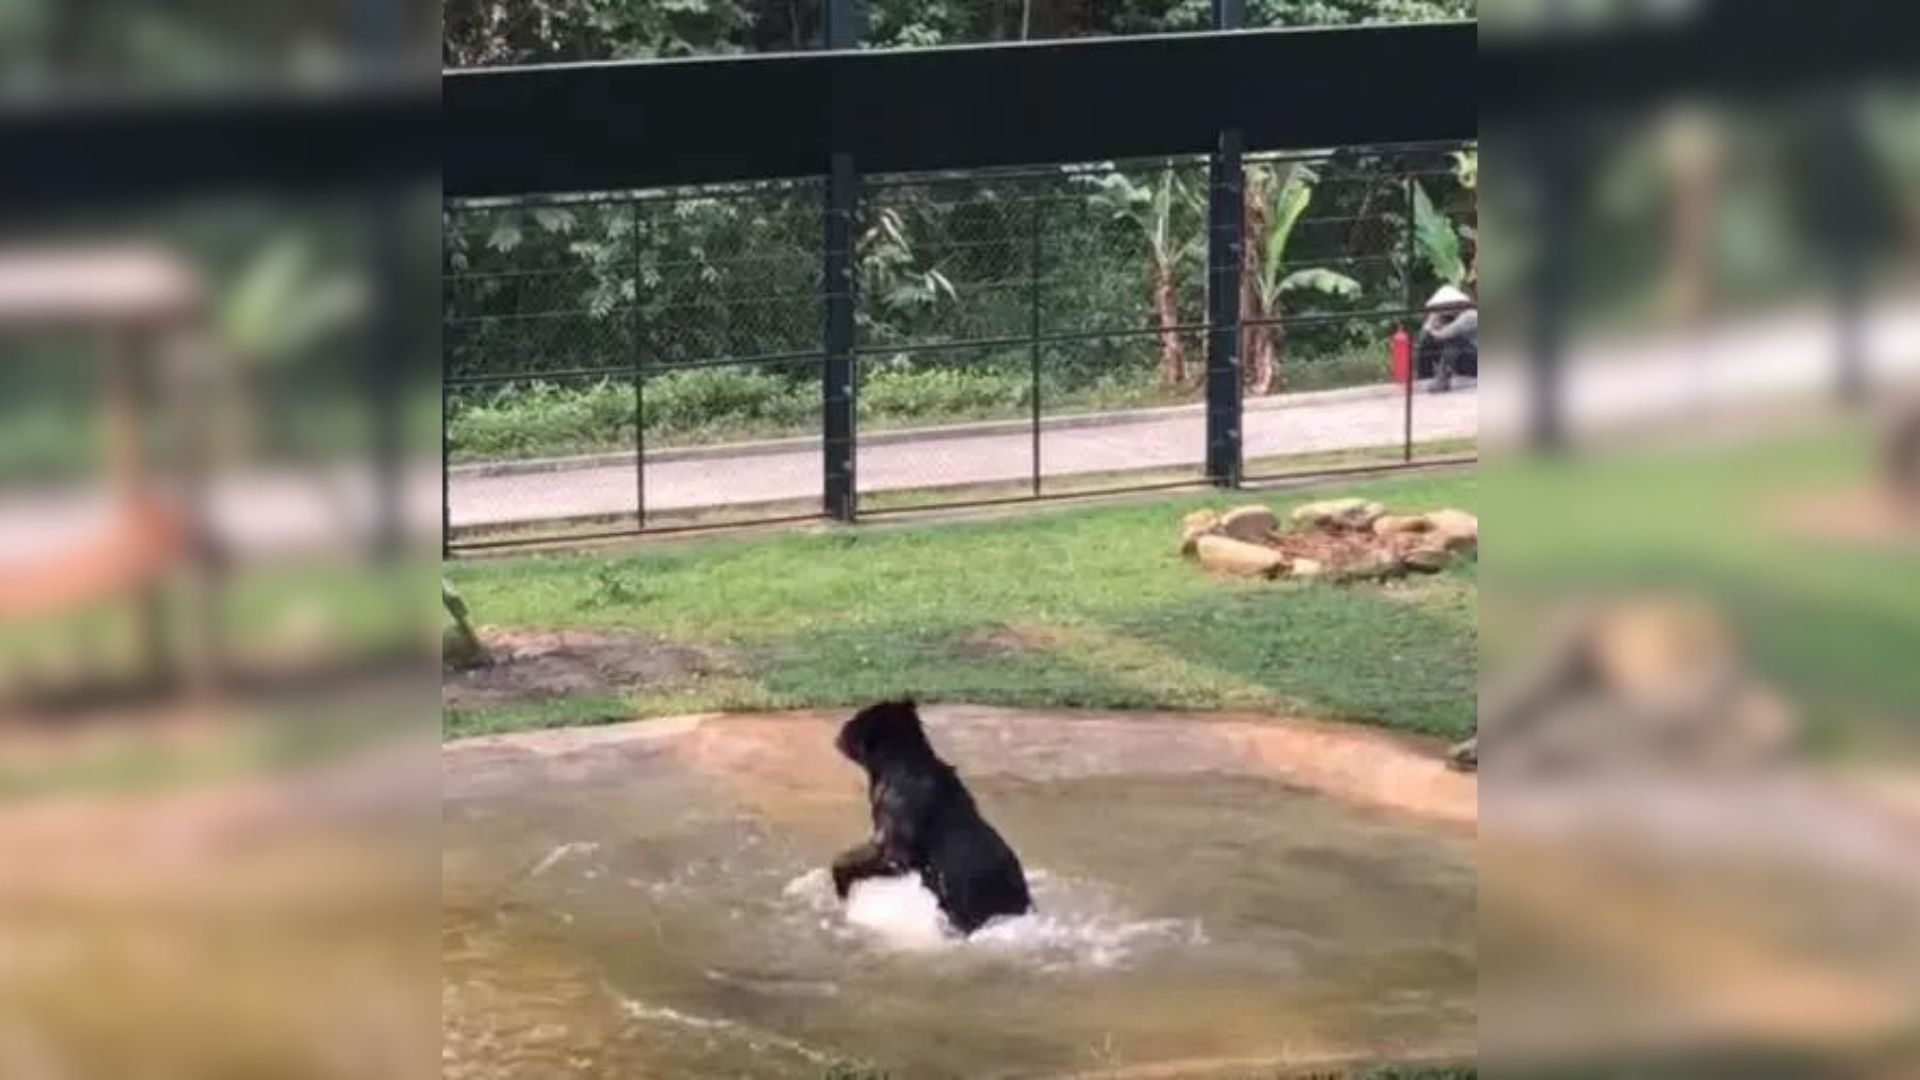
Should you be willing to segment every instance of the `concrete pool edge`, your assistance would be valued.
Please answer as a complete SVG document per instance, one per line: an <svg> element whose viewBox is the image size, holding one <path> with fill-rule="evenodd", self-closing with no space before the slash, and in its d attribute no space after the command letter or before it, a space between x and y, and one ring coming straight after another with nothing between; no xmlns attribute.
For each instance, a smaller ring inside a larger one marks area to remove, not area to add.
<svg viewBox="0 0 1920 1080"><path fill-rule="evenodd" d="M1010 728L1032 723L1088 725L1091 729L1128 724L1174 724L1212 737L1218 759L1191 767L1168 766L1167 772L1200 775L1215 773L1261 776L1332 798L1466 828L1477 826L1477 777L1448 767L1444 740L1353 723L1242 712L1205 712L1032 709L945 703L924 708L933 733L979 726ZM710 725L744 722L826 724L842 719L845 710L810 709L772 712L703 713L594 726L484 735L443 743L443 761L469 753L503 751L551 758L625 744L672 740L696 734Z"/></svg>

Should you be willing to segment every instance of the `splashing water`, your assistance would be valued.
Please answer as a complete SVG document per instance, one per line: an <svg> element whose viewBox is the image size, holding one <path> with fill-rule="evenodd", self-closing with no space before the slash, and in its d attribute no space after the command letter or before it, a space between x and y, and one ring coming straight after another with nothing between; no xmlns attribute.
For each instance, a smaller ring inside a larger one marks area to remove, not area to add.
<svg viewBox="0 0 1920 1080"><path fill-rule="evenodd" d="M932 892L914 874L857 881L843 905L834 895L827 871L817 868L795 877L783 888L783 896L801 902L825 929L896 952L949 951L1004 958L1054 972L1076 968L1110 968L1123 964L1139 951L1159 946L1206 944L1206 937L1197 919L1130 919L1102 897L1097 889L1083 883L1067 883L1042 869L1028 872L1036 910L1023 916L996 918L970 936L961 936L951 927Z"/></svg>

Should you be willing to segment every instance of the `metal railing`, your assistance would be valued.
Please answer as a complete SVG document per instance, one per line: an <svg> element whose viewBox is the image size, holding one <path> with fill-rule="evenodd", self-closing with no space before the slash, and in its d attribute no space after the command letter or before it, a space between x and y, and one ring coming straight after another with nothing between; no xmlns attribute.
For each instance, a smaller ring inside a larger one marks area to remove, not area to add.
<svg viewBox="0 0 1920 1080"><path fill-rule="evenodd" d="M1392 333L1417 330L1422 299L1440 280L1415 242L1415 186L1470 253L1474 204L1452 156L1462 145L1440 143L1247 156L1228 172L1203 157L858 177L836 212L831 177L575 197L449 202L445 232L447 528L455 549L1039 499L1425 462L1473 453L1471 396L1434 417L1392 373ZM1225 235L1207 227L1208 214L1229 199L1244 220ZM1225 393L1208 394L1219 370L1232 373Z"/></svg>
<svg viewBox="0 0 1920 1080"><path fill-rule="evenodd" d="M1460 212L1446 156L1474 131L1472 23L1299 32L1260 31L891 52L852 51L850 0L830 0L828 52L768 57L447 73L445 523L449 550L807 517L842 519L914 509L1186 484L1238 485L1248 469L1345 467L1389 444L1389 459L1406 464L1414 428L1367 413L1389 381L1390 328L1407 317L1416 257L1406 195L1420 181ZM1277 424L1311 417L1318 434L1247 461L1245 440L1267 448ZM1318 195L1310 211L1268 205L1301 168ZM1240 4L1224 0L1214 14L1223 32L1241 26ZM1242 344L1261 366L1243 403ZM1249 153L1290 147L1344 147L1281 159ZM1283 252L1271 224L1298 214Z"/></svg>

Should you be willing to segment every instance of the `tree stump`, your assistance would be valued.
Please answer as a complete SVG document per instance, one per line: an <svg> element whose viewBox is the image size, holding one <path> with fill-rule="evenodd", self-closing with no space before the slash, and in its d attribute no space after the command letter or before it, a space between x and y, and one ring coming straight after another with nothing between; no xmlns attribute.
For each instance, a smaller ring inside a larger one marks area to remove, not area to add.
<svg viewBox="0 0 1920 1080"><path fill-rule="evenodd" d="M443 607L454 624L443 637L443 663L458 670L484 666L490 663L490 656L472 626L467 605L454 587L443 578Z"/></svg>

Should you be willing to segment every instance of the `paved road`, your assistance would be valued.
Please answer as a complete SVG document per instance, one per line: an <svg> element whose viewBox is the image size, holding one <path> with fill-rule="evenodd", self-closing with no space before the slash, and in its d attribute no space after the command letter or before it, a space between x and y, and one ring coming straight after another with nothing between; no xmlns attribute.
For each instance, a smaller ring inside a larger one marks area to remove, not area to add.
<svg viewBox="0 0 1920 1080"><path fill-rule="evenodd" d="M649 513L791 500L818 501L824 485L819 441L795 440L764 451L647 462L644 495ZM511 475L457 474L450 484L452 521L455 528L634 513L638 496L635 472L630 462ZM973 432L963 429L930 429L917 436L861 444L856 465L860 491L870 493L948 485L1024 481L1033 475L1034 449L1031 430ZM1194 406L1140 412L1138 418L1089 426L1051 427L1042 434L1040 457L1044 477L1064 477L1123 470L1202 467L1205 448L1204 409ZM1379 393L1302 395L1248 408L1245 438L1246 459L1400 444L1405 420L1403 396L1383 386ZM1477 391L1469 387L1444 395L1419 394L1415 396L1414 433L1416 440L1472 436L1478 429Z"/></svg>
<svg viewBox="0 0 1920 1080"><path fill-rule="evenodd" d="M1581 343L1568 355L1567 416L1574 431L1600 430L1622 422L1687 422L1706 408L1821 392L1831 383L1836 332L1833 314L1816 308L1776 312L1706 327L1697 332ZM646 503L650 512L791 499L817 501L823 486L817 441L752 455L650 462L646 470ZM630 463L558 474L456 477L451 485L452 519L455 527L537 521L579 515L633 513L637 481ZM1359 399L1338 392L1248 403L1246 458L1394 445L1402 439L1403 403L1398 394ZM1204 457L1204 416L1198 407L1140 413L1138 422L1046 431L1039 455L1045 477L1065 477L1118 470L1200 467ZM868 493L941 485L1024 480L1034 468L1031 433L1021 432L862 445L857 466L860 489ZM1483 387L1443 396L1415 395L1415 440L1518 432L1527 404L1525 380L1517 364L1502 365L1493 355ZM1862 330L1869 371L1885 384L1920 375L1920 305L1904 297L1873 309Z"/></svg>
<svg viewBox="0 0 1920 1080"><path fill-rule="evenodd" d="M1660 418L1681 422L1700 405L1819 393L1832 379L1833 321L1829 314L1800 310L1689 334L1598 343L1569 355L1569 420L1575 431ZM239 549L333 548L364 532L371 513L365 476L307 472L245 474L225 481L212 494L221 534ZM455 525L538 520L554 514L631 511L635 478L630 466L576 471L561 483L557 477L458 477L451 487ZM817 500L821 489L818 447L799 446L778 453L654 463L648 470L649 505L655 509L712 505L716 492L732 492L735 500L790 497ZM1136 424L1046 432L1041 459L1049 477L1119 468L1199 467L1204 419L1193 411L1149 414ZM1030 476L1031 435L1022 433L864 447L859 466L864 491ZM1397 443L1401 433L1401 402L1391 397L1249 411L1248 457ZM111 511L109 502L95 487L41 493L0 491L0 569L82 537ZM1497 357L1488 358L1488 377L1475 393L1416 397L1416 438L1517 430L1526 405L1525 383L1509 364L1506 379L1496 377ZM1866 329L1867 348L1875 374L1887 382L1920 375L1920 305L1904 299L1875 310ZM422 463L405 477L411 527L424 544L436 533L438 464Z"/></svg>
<svg viewBox="0 0 1920 1080"><path fill-rule="evenodd" d="M1566 424L1577 435L1603 435L1616 428L1635 430L1650 423L1679 427L1712 418L1714 411L1756 402L1830 395L1835 382L1838 324L1833 313L1816 310L1792 310L1743 318L1736 322L1650 337L1573 344L1568 351L1565 380ZM1920 374L1920 304L1904 300L1875 308L1861 328L1864 363L1873 385L1887 387L1911 384ZM1530 409L1530 374L1518 358L1493 352L1486 359L1481 387L1483 432L1495 442L1523 434Z"/></svg>

